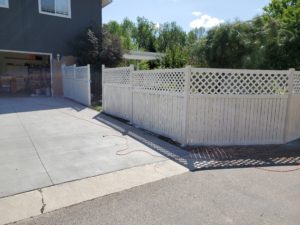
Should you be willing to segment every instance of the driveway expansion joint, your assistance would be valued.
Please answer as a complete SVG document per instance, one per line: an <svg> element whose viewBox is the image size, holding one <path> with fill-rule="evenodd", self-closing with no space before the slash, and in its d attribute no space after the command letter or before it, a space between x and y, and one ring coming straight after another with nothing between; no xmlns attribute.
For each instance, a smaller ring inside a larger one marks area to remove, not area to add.
<svg viewBox="0 0 300 225"><path fill-rule="evenodd" d="M40 210L41 214L44 214L47 203L46 205L45 200L43 195L43 191L44 190L40 189L38 190L41 195L41 198L42 206Z"/></svg>

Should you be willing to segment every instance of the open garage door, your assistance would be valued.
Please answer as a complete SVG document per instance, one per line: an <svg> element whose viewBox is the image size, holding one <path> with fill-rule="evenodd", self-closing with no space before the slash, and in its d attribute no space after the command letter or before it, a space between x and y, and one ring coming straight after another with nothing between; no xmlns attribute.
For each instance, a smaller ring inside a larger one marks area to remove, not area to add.
<svg viewBox="0 0 300 225"><path fill-rule="evenodd" d="M0 96L40 96L42 95L47 96L51 96L51 55L41 54L20 53L14 52L4 51L0 51Z"/></svg>

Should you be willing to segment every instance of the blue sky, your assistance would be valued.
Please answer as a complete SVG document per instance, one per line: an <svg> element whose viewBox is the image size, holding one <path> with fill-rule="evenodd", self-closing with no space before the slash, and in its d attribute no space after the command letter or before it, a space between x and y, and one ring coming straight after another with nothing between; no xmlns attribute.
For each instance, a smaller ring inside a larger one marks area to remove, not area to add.
<svg viewBox="0 0 300 225"><path fill-rule="evenodd" d="M194 27L204 26L208 28L225 21L232 21L235 19L248 20L261 13L263 7L269 3L269 0L113 0L113 3L103 9L103 23L113 20L120 22L126 17L134 21L135 21L138 16L142 16L156 23L160 23L176 21L177 23L187 31Z"/></svg>

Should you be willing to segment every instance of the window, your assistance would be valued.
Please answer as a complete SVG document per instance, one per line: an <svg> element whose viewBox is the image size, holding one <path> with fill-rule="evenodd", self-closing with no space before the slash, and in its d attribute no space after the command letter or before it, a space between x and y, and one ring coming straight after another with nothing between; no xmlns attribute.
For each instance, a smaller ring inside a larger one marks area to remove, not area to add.
<svg viewBox="0 0 300 225"><path fill-rule="evenodd" d="M9 8L9 4L8 0L0 0L0 7Z"/></svg>
<svg viewBox="0 0 300 225"><path fill-rule="evenodd" d="M39 7L40 13L50 15L58 16L62 17L71 18L71 0L39 0Z"/></svg>

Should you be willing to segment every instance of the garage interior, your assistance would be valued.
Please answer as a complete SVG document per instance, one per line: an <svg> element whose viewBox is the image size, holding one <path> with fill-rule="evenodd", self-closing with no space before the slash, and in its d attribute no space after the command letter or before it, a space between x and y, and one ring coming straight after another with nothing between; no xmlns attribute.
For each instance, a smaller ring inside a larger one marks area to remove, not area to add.
<svg viewBox="0 0 300 225"><path fill-rule="evenodd" d="M27 54L23 53L5 52L0 52L0 96L6 96L51 96L51 72L50 55Z"/></svg>

